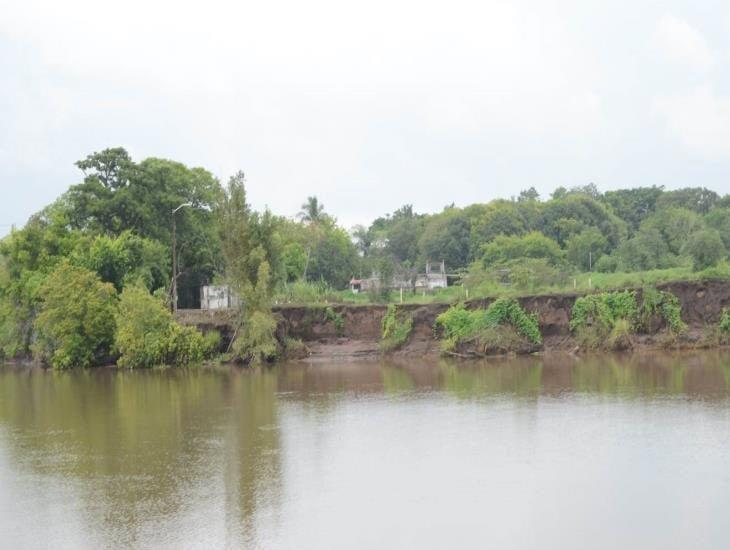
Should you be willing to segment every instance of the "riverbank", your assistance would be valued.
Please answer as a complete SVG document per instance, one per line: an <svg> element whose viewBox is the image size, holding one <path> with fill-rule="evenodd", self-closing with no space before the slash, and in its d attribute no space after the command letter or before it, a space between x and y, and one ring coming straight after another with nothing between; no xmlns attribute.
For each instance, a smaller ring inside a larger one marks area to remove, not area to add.
<svg viewBox="0 0 730 550"><path fill-rule="evenodd" d="M387 305L355 305L333 304L325 306L278 306L274 310L279 322L278 332L282 337L301 340L309 350L308 361L373 359L381 356L382 321L388 310ZM681 318L688 328L681 338L667 339L666 324L660 320L632 336L632 349L655 349L668 347L686 349L711 346L706 337L708 329L718 324L724 308L730 307L730 281L678 281L656 285L656 289L675 295L681 308ZM529 296L515 298L527 313L536 315L543 341L542 351L577 352L577 343L570 328L571 311L576 300L586 294L567 293ZM413 323L407 341L391 355L416 356L434 356L441 353L441 343L434 329L436 318L449 308L449 304L433 303L429 304L402 304L397 309ZM233 335L232 312L228 310L207 311L195 310L180 310L177 317L180 322L195 326L203 331L218 330L225 344ZM465 301L467 309L487 308L496 299L488 298ZM639 287L636 291L639 302L643 291Z"/></svg>

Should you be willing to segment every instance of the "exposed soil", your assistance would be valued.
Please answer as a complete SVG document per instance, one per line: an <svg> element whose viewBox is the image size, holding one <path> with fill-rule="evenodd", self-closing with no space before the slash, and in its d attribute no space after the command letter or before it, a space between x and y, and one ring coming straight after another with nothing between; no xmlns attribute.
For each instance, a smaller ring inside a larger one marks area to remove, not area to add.
<svg viewBox="0 0 730 550"><path fill-rule="evenodd" d="M357 360L380 357L379 345L382 319L387 311L386 305L331 305L331 310L343 320L339 325L327 315L325 307L285 306L274 308L279 320L278 334L304 341L310 350L309 361L338 360ZM724 306L730 308L730 281L679 281L657 285L658 289L672 292L679 299L682 309L682 318L689 326L688 334L680 342L670 342L673 347L692 347L697 345L706 326L718 324ZM543 351L576 351L576 344L571 336L569 323L572 306L580 294L555 294L522 297L517 300L528 313L537 312L544 342ZM440 345L433 328L436 317L448 308L448 304L404 304L398 308L413 318L413 330L407 343L392 355L426 356L440 354ZM178 312L178 317L182 322L195 325L204 331L214 329L221 331L225 346L233 335L230 311L209 311L187 310ZM634 349L667 347L664 322L655 320L645 334L634 335L629 345ZM486 308L494 299L480 299L467 302L468 308ZM642 290L636 288L639 299Z"/></svg>

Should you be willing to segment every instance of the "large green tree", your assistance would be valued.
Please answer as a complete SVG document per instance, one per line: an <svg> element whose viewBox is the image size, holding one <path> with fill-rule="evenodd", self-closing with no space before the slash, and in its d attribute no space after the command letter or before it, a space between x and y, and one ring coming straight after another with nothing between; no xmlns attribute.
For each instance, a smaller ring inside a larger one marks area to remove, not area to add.
<svg viewBox="0 0 730 550"><path fill-rule="evenodd" d="M631 233L637 231L641 223L655 211L657 199L664 193L663 187L651 186L653 187L641 187L611 191L604 193L602 200L611 207L614 213L619 217L626 222Z"/></svg>
<svg viewBox="0 0 730 550"><path fill-rule="evenodd" d="M220 184L209 172L201 168L189 168L181 163L163 159L149 158L135 164L123 148L113 148L94 153L76 164L84 171L84 181L70 188L64 199L69 225L74 228L115 237L128 230L140 237L158 241L168 248L171 256L173 210L180 205L189 203L191 207L181 209L176 213L179 277L179 283L182 305L194 305L199 285L211 279L216 271L220 245L211 211L221 192Z"/></svg>
<svg viewBox="0 0 730 550"><path fill-rule="evenodd" d="M419 242L420 255L422 262L429 261L444 261L449 269L457 269L467 267L470 257L470 248L471 226L468 218L456 208L448 208L443 213L428 220Z"/></svg>
<svg viewBox="0 0 730 550"><path fill-rule="evenodd" d="M579 233L590 226L599 230L606 238L611 249L615 248L627 234L626 223L612 213L602 204L590 196L583 194L570 194L563 199L554 199L544 203L541 212L541 220L536 228L547 236L556 240L563 246L572 235Z"/></svg>

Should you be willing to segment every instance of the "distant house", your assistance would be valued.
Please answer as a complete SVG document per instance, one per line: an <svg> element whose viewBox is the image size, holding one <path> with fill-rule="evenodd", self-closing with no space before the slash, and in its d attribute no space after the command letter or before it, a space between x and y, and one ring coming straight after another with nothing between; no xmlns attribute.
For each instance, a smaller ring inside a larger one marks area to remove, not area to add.
<svg viewBox="0 0 730 550"><path fill-rule="evenodd" d="M357 293L378 290L382 287L381 275L373 271L372 277L362 279L352 278L350 282L350 288L353 293ZM410 279L406 274L400 274L393 277L389 282L385 283L385 288L392 290L397 290L402 289L406 290L414 288Z"/></svg>
<svg viewBox="0 0 730 550"><path fill-rule="evenodd" d="M416 291L431 291L436 289L445 288L448 286L445 264L442 260L438 271L433 271L430 261L426 263L426 272L422 274L417 275L414 286Z"/></svg>
<svg viewBox="0 0 730 550"><path fill-rule="evenodd" d="M415 271L409 272L405 271L397 274L387 283L383 283L379 274L374 272L371 277L359 279L355 278L351 279L350 284L350 288L353 293L364 292L381 289L384 284L387 289L393 290L430 291L441 288L447 288L447 277L444 263L442 260L439 271L433 271L430 262L427 262L425 273L420 274L416 274Z"/></svg>
<svg viewBox="0 0 730 550"><path fill-rule="evenodd" d="M211 310L226 309L240 306L240 299L230 291L229 287L224 285L208 285L201 287L200 301L202 310Z"/></svg>

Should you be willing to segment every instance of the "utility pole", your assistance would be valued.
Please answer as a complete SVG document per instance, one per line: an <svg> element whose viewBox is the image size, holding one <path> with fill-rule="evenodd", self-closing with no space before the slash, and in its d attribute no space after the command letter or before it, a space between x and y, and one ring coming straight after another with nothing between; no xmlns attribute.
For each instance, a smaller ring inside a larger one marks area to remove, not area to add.
<svg viewBox="0 0 730 550"><path fill-rule="evenodd" d="M177 264L177 248L176 225L176 213L184 207L192 206L192 203L188 202L180 205L176 208L172 210L172 289L171 310L174 314L177 310L178 295L177 284L178 271Z"/></svg>

